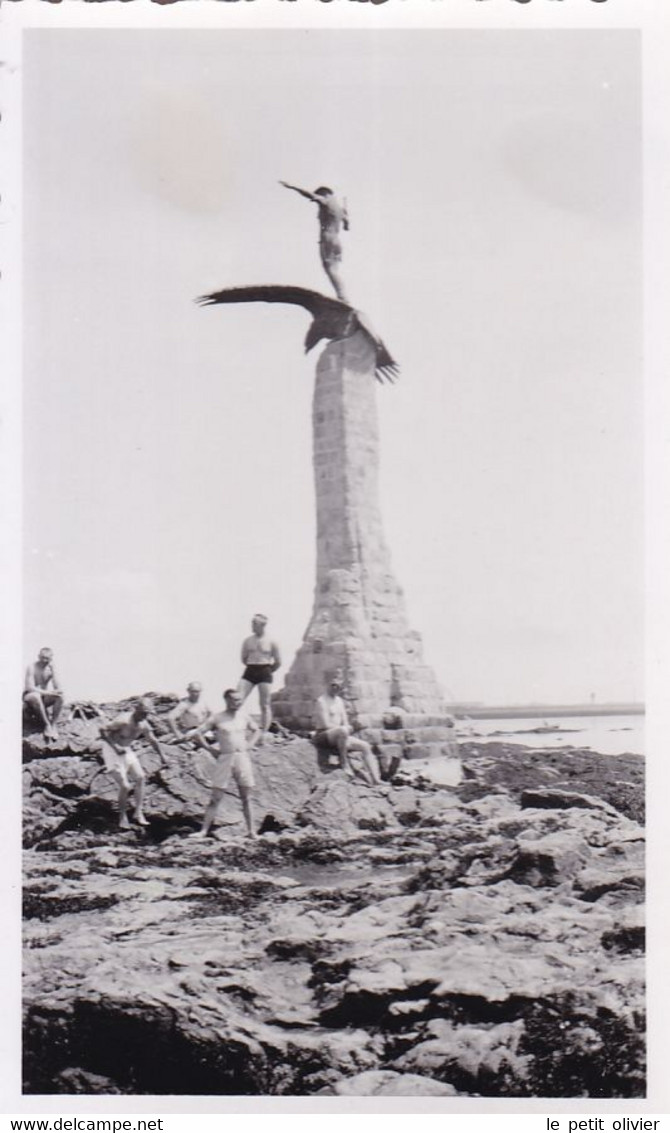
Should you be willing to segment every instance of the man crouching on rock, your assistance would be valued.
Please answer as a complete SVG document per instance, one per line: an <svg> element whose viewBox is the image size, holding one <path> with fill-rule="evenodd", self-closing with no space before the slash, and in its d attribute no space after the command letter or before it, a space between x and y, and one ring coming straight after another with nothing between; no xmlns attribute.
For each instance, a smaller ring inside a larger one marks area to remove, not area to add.
<svg viewBox="0 0 670 1133"><path fill-rule="evenodd" d="M148 822L143 811L145 784L146 777L140 762L131 745L139 739L147 740L165 763L161 745L152 730L147 718L152 709L151 701L141 697L130 712L122 713L100 728L100 735L103 742L103 757L106 769L112 774L119 784L119 828L124 829L130 828L127 812L129 793L134 788L135 798L134 817L139 825L147 826Z"/></svg>
<svg viewBox="0 0 670 1133"><path fill-rule="evenodd" d="M195 735L203 736L208 731L214 731L219 751L209 750L218 757L211 778L212 786L211 797L205 812L201 830L190 837L201 839L206 838L214 821L221 800L231 779L235 781L240 797L249 837L254 837L251 792L255 785L253 770L249 749L257 738L259 730L250 718L240 712L242 698L235 689L229 689L224 692L225 711L211 715L206 722L197 729Z"/></svg>

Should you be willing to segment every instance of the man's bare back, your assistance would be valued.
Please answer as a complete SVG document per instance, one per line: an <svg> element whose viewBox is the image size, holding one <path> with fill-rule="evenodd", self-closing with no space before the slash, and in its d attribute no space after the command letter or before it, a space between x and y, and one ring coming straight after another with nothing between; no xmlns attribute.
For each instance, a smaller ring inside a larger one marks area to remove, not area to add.
<svg viewBox="0 0 670 1133"><path fill-rule="evenodd" d="M136 741L141 738L149 738L153 733L146 720L137 721L133 713L129 712L118 716L100 729L100 735L114 746L124 750L128 748Z"/></svg>

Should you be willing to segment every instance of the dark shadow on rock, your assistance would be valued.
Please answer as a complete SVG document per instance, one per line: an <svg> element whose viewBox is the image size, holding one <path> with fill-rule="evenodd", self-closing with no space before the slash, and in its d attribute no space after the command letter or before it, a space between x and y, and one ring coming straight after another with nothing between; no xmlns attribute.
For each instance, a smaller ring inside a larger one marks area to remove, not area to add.
<svg viewBox="0 0 670 1133"><path fill-rule="evenodd" d="M118 903L118 897L98 895L85 896L68 895L70 896L47 894L26 890L23 895L22 912L24 918L45 921L64 915L108 908Z"/></svg>
<svg viewBox="0 0 670 1133"><path fill-rule="evenodd" d="M266 814L260 824L257 832L258 834L275 833L280 833L288 829L289 829L288 825L277 820L273 814Z"/></svg>
<svg viewBox="0 0 670 1133"><path fill-rule="evenodd" d="M148 815L149 825L143 829L146 840L151 843L159 845L175 835L182 835L187 836L198 831L201 825L200 820L186 816L176 816L167 818Z"/></svg>
<svg viewBox="0 0 670 1133"><path fill-rule="evenodd" d="M603 948L608 951L616 951L622 953L644 952L646 935L644 926L640 925L624 926L610 930L604 933L601 939Z"/></svg>

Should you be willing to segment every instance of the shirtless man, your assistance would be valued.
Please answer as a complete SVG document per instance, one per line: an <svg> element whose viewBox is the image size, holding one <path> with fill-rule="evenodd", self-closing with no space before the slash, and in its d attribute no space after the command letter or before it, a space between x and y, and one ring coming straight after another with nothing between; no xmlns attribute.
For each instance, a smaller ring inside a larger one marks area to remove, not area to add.
<svg viewBox="0 0 670 1133"><path fill-rule="evenodd" d="M130 829L127 808L130 791L134 788L135 799L134 818L141 827L148 825L143 809L146 776L139 760L131 745L139 739L147 741L161 757L162 762L166 763L161 746L150 725L147 718L152 709L150 701L141 697L130 712L122 713L100 728L100 736L103 742L103 756L106 770L110 772L119 784L119 828Z"/></svg>
<svg viewBox="0 0 670 1133"><path fill-rule="evenodd" d="M317 744L337 749L340 761L340 765L349 777L353 778L355 774L348 754L353 753L360 753L367 783L371 786L380 784L381 778L375 757L370 746L366 741L353 737L351 727L348 722L345 705L341 695L343 682L335 675L329 682L327 691L318 698L316 705L316 716L317 730L315 739Z"/></svg>
<svg viewBox="0 0 670 1133"><path fill-rule="evenodd" d="M202 685L198 682L190 682L187 688L187 696L178 702L174 709L167 715L167 722L177 743L184 743L193 739L197 746L206 746L200 737L196 735L198 729L211 714L209 708L201 701Z"/></svg>
<svg viewBox="0 0 670 1133"><path fill-rule="evenodd" d="M319 249L322 263L339 299L347 303L343 285L340 275L340 268L342 256L340 229L349 230L349 221L345 202L340 202L330 188L322 186L311 192L281 181L282 185L298 193L309 200L317 204L320 229Z"/></svg>
<svg viewBox="0 0 670 1133"><path fill-rule="evenodd" d="M205 812L201 830L190 837L201 839L206 838L214 821L219 805L231 778L235 781L241 801L249 837L255 837L251 800L251 792L255 784L249 749L258 734L257 726L241 711L242 699L237 690L229 689L223 693L226 706L224 711L211 715L197 731L201 736L208 730L214 731L219 751L209 750L218 757L211 776L212 787L210 799Z"/></svg>
<svg viewBox="0 0 670 1133"><path fill-rule="evenodd" d="M270 698L273 673L282 665L278 645L266 635L266 628L268 620L264 614L255 614L252 620L252 634L244 640L241 651L241 659L245 668L238 686L238 693L243 704L255 686L258 687L261 712L261 725L260 741L261 745L271 723L271 705Z"/></svg>
<svg viewBox="0 0 670 1133"><path fill-rule="evenodd" d="M24 704L28 705L36 714L43 724L43 733L46 740L56 740L58 735L55 725L63 707L64 699L52 662L53 654L51 648L45 647L40 650L37 661L29 665L26 669L23 697Z"/></svg>

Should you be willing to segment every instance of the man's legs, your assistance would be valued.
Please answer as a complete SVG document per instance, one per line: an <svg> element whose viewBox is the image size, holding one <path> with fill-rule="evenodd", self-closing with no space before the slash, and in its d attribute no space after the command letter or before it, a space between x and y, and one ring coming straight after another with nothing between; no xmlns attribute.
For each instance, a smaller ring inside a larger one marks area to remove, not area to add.
<svg viewBox="0 0 670 1133"><path fill-rule="evenodd" d="M245 820L247 827L249 837L255 838L255 832L253 824L253 814L251 798L251 789L250 787L239 784L238 788Z"/></svg>
<svg viewBox="0 0 670 1133"><path fill-rule="evenodd" d="M45 736L49 736L51 728L50 721L46 711L42 696L38 691L31 691L24 694L24 704L28 705L39 718L43 726L43 731Z"/></svg>
<svg viewBox="0 0 670 1133"><path fill-rule="evenodd" d="M147 826L148 822L143 811L146 777L144 772L140 767L139 771L133 765L129 769L129 774L132 779L135 799L134 810L134 816L137 823L143 826Z"/></svg>
<svg viewBox="0 0 670 1133"><path fill-rule="evenodd" d="M54 740L58 739L58 733L55 727L55 723L60 715L64 702L63 696L59 693L46 691L36 692L27 694L26 701L36 708L45 724L43 731L46 737Z"/></svg>
<svg viewBox="0 0 670 1133"><path fill-rule="evenodd" d="M203 839L207 837L215 818L219 805L224 793L224 789L213 788L211 794L210 799L204 814L202 827L200 831L192 835L193 838Z"/></svg>
<svg viewBox="0 0 670 1133"><path fill-rule="evenodd" d="M365 741L354 738L348 738L347 747L349 751L355 751L361 754L368 777L370 785L377 785L381 783L381 778L377 761L375 756L369 744Z"/></svg>
<svg viewBox="0 0 670 1133"><path fill-rule="evenodd" d="M354 772L352 768L347 754L349 737L348 730L343 727L335 727L327 730L325 737L328 743L336 748L340 761L340 766L350 778L354 776Z"/></svg>
<svg viewBox="0 0 670 1133"><path fill-rule="evenodd" d="M323 267L330 280L339 299L347 304L348 302L340 272L341 258L330 255L321 247L321 256Z"/></svg>
<svg viewBox="0 0 670 1133"><path fill-rule="evenodd" d="M125 770L117 770L112 773L119 785L118 805L119 815L119 829L130 829L130 824L127 814L127 807L130 790L130 785Z"/></svg>
<svg viewBox="0 0 670 1133"><path fill-rule="evenodd" d="M64 701L62 694L58 693L45 693L45 699L49 702L51 710L50 713L52 728L58 719L63 709ZM54 737L55 738L57 734L53 727Z"/></svg>
<svg viewBox="0 0 670 1133"><path fill-rule="evenodd" d="M271 684L267 682L263 682L258 685L261 716L261 730L260 743L262 744L272 722L271 699Z"/></svg>
<svg viewBox="0 0 670 1133"><path fill-rule="evenodd" d="M242 677L238 683L237 692L244 703L253 689L254 688L254 684Z"/></svg>

